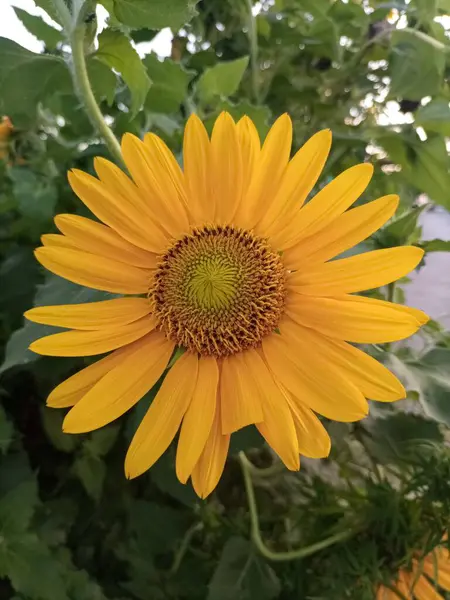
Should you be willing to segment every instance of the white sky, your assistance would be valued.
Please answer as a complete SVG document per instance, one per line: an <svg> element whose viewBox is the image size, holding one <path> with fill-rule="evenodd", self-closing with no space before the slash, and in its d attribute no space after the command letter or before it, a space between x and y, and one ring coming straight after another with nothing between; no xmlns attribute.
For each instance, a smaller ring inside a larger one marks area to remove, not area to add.
<svg viewBox="0 0 450 600"><path fill-rule="evenodd" d="M33 0L0 0L0 36L14 40L22 46L34 52L40 52L43 48L42 43L29 33L16 16L12 6L16 6L25 10L31 14L42 16L48 23L52 23L44 11L36 6ZM164 29L150 42L137 45L138 52L142 56L152 50L162 57L170 56L171 50L172 34L170 29ZM106 10L102 6L98 6L97 13L99 25L99 29L103 28L107 14Z"/></svg>

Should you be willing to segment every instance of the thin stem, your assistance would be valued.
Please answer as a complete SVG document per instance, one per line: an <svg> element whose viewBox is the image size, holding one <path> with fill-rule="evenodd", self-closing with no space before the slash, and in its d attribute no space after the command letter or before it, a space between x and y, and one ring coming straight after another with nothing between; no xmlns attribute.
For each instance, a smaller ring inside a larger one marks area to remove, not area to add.
<svg viewBox="0 0 450 600"><path fill-rule="evenodd" d="M177 572L188 549L192 539L196 533L202 530L204 526L201 522L193 525L188 529L185 535L175 556L171 569L170 570L172 574Z"/></svg>
<svg viewBox="0 0 450 600"><path fill-rule="evenodd" d="M252 89L255 102L258 104L260 99L259 89L258 66L258 40L257 35L256 20L253 14L253 5L252 0L246 0L248 11L248 34L250 45L250 58L252 82Z"/></svg>
<svg viewBox="0 0 450 600"><path fill-rule="evenodd" d="M295 550L284 552L275 552L269 549L265 544L261 536L259 522L259 518L251 475L251 464L243 452L239 452L239 458L244 479L244 483L250 512L251 530L252 541L260 553L269 560L281 562L285 561L302 559L343 540L347 539L354 534L354 530L343 531L314 544Z"/></svg>
<svg viewBox="0 0 450 600"><path fill-rule="evenodd" d="M117 162L123 166L124 164L120 146L118 141L111 130L106 123L102 113L93 93L89 80L84 51L84 40L86 25L83 23L78 23L75 27L69 39L72 51L72 73L75 87L84 105L86 112L92 123L103 138L109 150Z"/></svg>

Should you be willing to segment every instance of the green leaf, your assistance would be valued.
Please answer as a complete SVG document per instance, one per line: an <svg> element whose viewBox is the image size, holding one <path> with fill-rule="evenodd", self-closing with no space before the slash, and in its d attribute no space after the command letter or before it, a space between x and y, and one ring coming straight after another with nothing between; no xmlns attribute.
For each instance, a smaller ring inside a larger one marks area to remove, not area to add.
<svg viewBox="0 0 450 600"><path fill-rule="evenodd" d="M80 481L89 497L91 497L95 502L99 502L103 490L103 486L106 473L106 468L104 463L100 458L93 455L89 452L83 452L76 460L73 466L73 472Z"/></svg>
<svg viewBox="0 0 450 600"><path fill-rule="evenodd" d="M192 19L196 13L195 6L199 0L150 0L109 0L106 4L107 9L112 3L114 16L121 22L130 28L139 29L145 28L158 30L167 27L177 30Z"/></svg>
<svg viewBox="0 0 450 600"><path fill-rule="evenodd" d="M371 433L371 438L368 444L372 454L382 463L396 462L400 460L408 461L415 452L420 452L425 445L431 443L442 443L443 437L438 424L419 415L409 413L397 412L384 418L370 419L364 421L364 427Z"/></svg>
<svg viewBox="0 0 450 600"><path fill-rule="evenodd" d="M412 240L418 226L417 222L420 215L424 209L425 205L417 207L413 207L394 219L376 235L377 240L382 242L384 247L389 247L395 245L401 245L412 242L417 240Z"/></svg>
<svg viewBox="0 0 450 600"><path fill-rule="evenodd" d="M59 57L32 53L9 39L0 38L0 88L2 92L0 96L0 112L9 115L15 123L34 118L39 101L43 101L47 96L51 96L59 91L66 90L71 90L72 86L70 75L63 60ZM20 94L16 92L20 89Z"/></svg>
<svg viewBox="0 0 450 600"><path fill-rule="evenodd" d="M450 103L444 99L431 100L426 106L421 106L415 114L415 124L421 126L428 131L434 131L445 136L450 136Z"/></svg>
<svg viewBox="0 0 450 600"><path fill-rule="evenodd" d="M422 356L420 362L415 363L411 366L418 379L420 391L420 400L425 411L429 416L438 421L450 426L450 372L449 368L450 360L450 349L440 348L436 348Z"/></svg>
<svg viewBox="0 0 450 600"><path fill-rule="evenodd" d="M67 434L62 431L62 424L65 416L62 411L42 406L41 409L41 417L44 430L48 438L54 447L63 452L72 452L79 443L80 440L78 436Z"/></svg>
<svg viewBox="0 0 450 600"><path fill-rule="evenodd" d="M34 533L27 533L9 540L0 546L0 576L7 576L11 581L12 586L16 591L21 593L27 598L34 600L70 600L67 591L66 580L61 572L61 566L58 560L53 557L48 547L38 539Z"/></svg>
<svg viewBox="0 0 450 600"><path fill-rule="evenodd" d="M43 41L46 47L50 50L54 50L58 44L62 42L64 38L62 32L49 25L38 16L32 15L25 11L17 7L13 7L16 14L28 31L39 40Z"/></svg>
<svg viewBox="0 0 450 600"><path fill-rule="evenodd" d="M105 99L110 106L112 105L114 100L117 82L117 79L115 74L109 67L94 56L87 59L87 67L90 80L94 94L98 101Z"/></svg>
<svg viewBox="0 0 450 600"><path fill-rule="evenodd" d="M111 294L79 286L54 275L49 275L44 283L38 287L34 305L39 306L65 304L75 304L112 298ZM39 356L28 349L29 345L38 338L58 332L59 328L28 322L26 322L22 328L15 331L8 341L6 348L4 361L0 368L0 374L13 367L28 364L37 360Z"/></svg>
<svg viewBox="0 0 450 600"><path fill-rule="evenodd" d="M442 85L445 66L445 54L442 48L439 48L422 38L413 36L406 32L397 29L392 37L393 45L390 62L391 85L390 90L391 97L399 97L411 100L420 100L424 97L438 93Z"/></svg>
<svg viewBox="0 0 450 600"><path fill-rule="evenodd" d="M83 447L85 452L96 458L100 458L106 456L112 448L116 441L120 430L120 425L113 425L111 424L97 431L91 433L90 438L84 442Z"/></svg>
<svg viewBox="0 0 450 600"><path fill-rule="evenodd" d="M427 252L450 252L450 241L443 240L437 239L426 241L421 243L421 247Z"/></svg>
<svg viewBox="0 0 450 600"><path fill-rule="evenodd" d="M200 99L203 103L208 103L215 98L227 98L236 92L248 65L249 59L248 55L239 59L231 61L218 63L212 67L206 69L198 80L197 87L197 92Z"/></svg>
<svg viewBox="0 0 450 600"><path fill-rule="evenodd" d="M143 61L151 81L151 88L145 103L145 107L151 111L165 113L176 112L187 96L188 85L194 75L194 71L186 71L180 64L168 59L161 62L155 54L149 54Z"/></svg>
<svg viewBox="0 0 450 600"><path fill-rule="evenodd" d="M8 418L3 408L0 405L0 453L4 454L7 452L10 445L13 439L14 433L14 428L11 422Z"/></svg>
<svg viewBox="0 0 450 600"><path fill-rule="evenodd" d="M151 469L149 473L152 481L156 485L159 490L183 504L187 506L191 507L198 502L198 498L192 488L191 484L183 484L177 479L175 468L175 458L171 448L163 454L163 455Z"/></svg>
<svg viewBox="0 0 450 600"><path fill-rule="evenodd" d="M226 101L220 101L213 114L208 117L205 122L205 127L211 132L215 120L220 113L220 112L225 111L229 112L236 122L243 116L247 116L252 120L256 127L261 138L264 138L269 129L269 122L271 114L270 109L265 106L256 106L245 100L236 104Z"/></svg>
<svg viewBox="0 0 450 600"><path fill-rule="evenodd" d="M53 0L34 0L35 3L37 7L41 8L57 23L59 23L59 16L53 2Z"/></svg>
<svg viewBox="0 0 450 600"><path fill-rule="evenodd" d="M57 190L52 180L47 178L39 177L37 174L26 167L11 167L9 175L13 182L13 192L17 202L19 212L24 216L32 220L39 222L50 221L54 214L57 201Z"/></svg>
<svg viewBox="0 0 450 600"><path fill-rule="evenodd" d="M130 90L132 99L131 104L131 110L132 116L136 115L144 103L146 97L150 86L150 81L142 62L137 53L131 44L129 38L119 31L109 29L105 29L100 35L98 39L99 47L95 57L102 62L119 72Z"/></svg>
<svg viewBox="0 0 450 600"><path fill-rule="evenodd" d="M251 544L241 537L233 537L227 541L215 572L209 585L209 591L207 600L270 600L278 597L280 593L280 583L273 569L261 558L255 553Z"/></svg>
<svg viewBox="0 0 450 600"><path fill-rule="evenodd" d="M142 500L135 500L132 505L129 513L130 517L129 527L136 537L139 549L144 555L149 555L163 553L174 548L178 539L182 537L189 525L190 519L185 513L170 507Z"/></svg>
<svg viewBox="0 0 450 600"><path fill-rule="evenodd" d="M34 513L39 503L37 483L34 477L19 484L1 497L0 498L0 530L5 537L26 531L29 526Z"/></svg>

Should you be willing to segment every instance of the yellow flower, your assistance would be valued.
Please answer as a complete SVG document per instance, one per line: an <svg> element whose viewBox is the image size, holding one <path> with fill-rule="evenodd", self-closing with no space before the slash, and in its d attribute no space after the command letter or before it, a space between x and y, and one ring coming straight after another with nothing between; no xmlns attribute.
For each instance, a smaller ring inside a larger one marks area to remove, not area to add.
<svg viewBox="0 0 450 600"><path fill-rule="evenodd" d="M62 235L43 235L43 247L36 249L36 257L48 270L81 285L128 296L91 304L35 308L25 313L29 320L70 329L35 341L29 348L42 355L89 356L113 352L66 380L48 396L49 407L72 407L62 427L68 433L87 432L106 425L132 408L163 375L177 346L186 351L172 365L131 443L125 463L127 477L136 477L151 467L179 432L175 472L183 483L191 476L194 488L204 498L215 488L223 470L232 433L253 423L290 470L299 469L299 454L321 458L329 453L330 440L315 412L331 419L350 422L364 418L369 413L366 398L389 402L404 397L404 387L384 366L347 342L378 343L402 339L414 333L428 319L421 311L353 294L388 284L412 271L424 254L416 247L399 247L328 261L372 234L395 213L399 197L390 195L347 211L369 184L373 169L365 163L346 170L301 208L319 177L331 145L329 129L316 134L289 161L293 128L287 114L276 120L262 146L253 122L245 116L236 125L230 115L223 112L215 122L211 139L197 116L189 117L184 136L184 173L163 141L150 132L142 142L131 134L123 136L123 155L132 179L103 157L94 160L98 178L73 169L68 178L75 193L104 224L74 215L60 215L54 220Z"/></svg>
<svg viewBox="0 0 450 600"><path fill-rule="evenodd" d="M9 138L13 130L13 126L10 120L7 116L3 116L2 120L0 122L0 160L7 158L8 150Z"/></svg>
<svg viewBox="0 0 450 600"><path fill-rule="evenodd" d="M437 585L446 591L450 591L450 556L447 548L439 547L427 555L422 561L413 560L412 570L402 569L399 573L397 580L393 585L406 600L444 600L443 596L436 590ZM380 586L377 593L376 600L399 600L399 596L392 590L383 586Z"/></svg>

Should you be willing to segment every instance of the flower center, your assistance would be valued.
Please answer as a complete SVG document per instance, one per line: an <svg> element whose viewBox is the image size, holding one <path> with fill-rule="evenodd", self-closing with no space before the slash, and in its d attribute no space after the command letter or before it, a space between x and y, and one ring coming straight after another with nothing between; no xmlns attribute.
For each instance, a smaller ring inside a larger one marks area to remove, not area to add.
<svg viewBox="0 0 450 600"><path fill-rule="evenodd" d="M179 345L203 355L226 356L258 345L262 338L275 330L283 310L285 295L285 272L280 256L272 251L268 243L247 231L228 226L215 226L196 229L176 242L162 258L155 275L153 286L149 292L159 324L169 338Z"/></svg>

